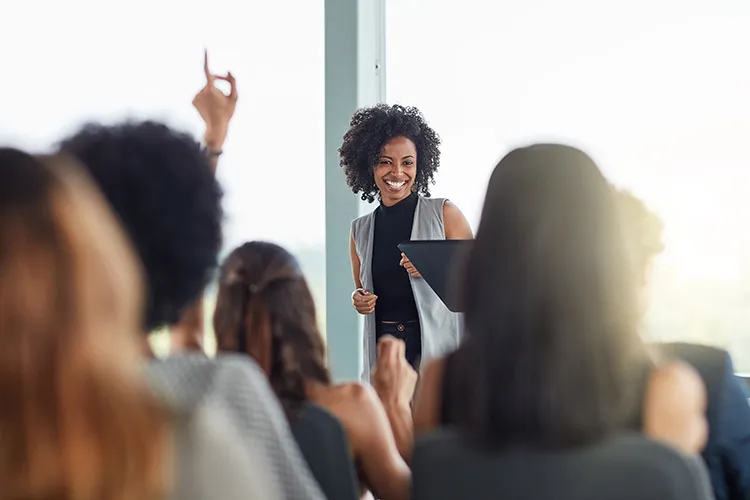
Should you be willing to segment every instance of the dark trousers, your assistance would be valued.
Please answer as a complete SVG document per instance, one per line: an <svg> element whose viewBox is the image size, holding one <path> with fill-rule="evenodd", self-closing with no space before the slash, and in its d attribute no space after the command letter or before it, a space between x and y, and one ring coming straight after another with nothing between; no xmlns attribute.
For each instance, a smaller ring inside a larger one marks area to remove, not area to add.
<svg viewBox="0 0 750 500"><path fill-rule="evenodd" d="M390 335L405 342L405 356L410 365L418 371L421 358L422 345L421 344L421 329L418 319L401 323L378 321L376 331L376 342L384 335Z"/></svg>

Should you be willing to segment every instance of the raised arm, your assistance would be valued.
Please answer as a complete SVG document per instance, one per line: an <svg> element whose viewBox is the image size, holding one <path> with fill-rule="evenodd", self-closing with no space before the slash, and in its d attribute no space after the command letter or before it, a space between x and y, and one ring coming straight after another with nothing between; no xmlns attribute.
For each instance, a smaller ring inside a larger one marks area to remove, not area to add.
<svg viewBox="0 0 750 500"><path fill-rule="evenodd" d="M408 500L411 494L411 472L399 452L390 427L389 418L375 392L369 387L357 384L357 390L351 402L352 406L351 416L343 422L350 437L356 459L361 465L366 485L372 492L374 497L384 500Z"/></svg>
<svg viewBox="0 0 750 500"><path fill-rule="evenodd" d="M438 428L441 424L443 381L445 362L445 358L440 358L429 361L422 370L415 395L413 407L413 419L414 433L415 437Z"/></svg>
<svg viewBox="0 0 750 500"><path fill-rule="evenodd" d="M234 114L238 97L235 78L229 71L225 77L210 73L207 50L204 55L204 71L206 79L206 84L195 97L193 101L194 106L204 121L206 126L204 138L204 145L213 171L215 172L218 164L218 160L228 133L229 124ZM216 87L216 80L222 80L228 82L230 86L230 94L225 94Z"/></svg>
<svg viewBox="0 0 750 500"><path fill-rule="evenodd" d="M206 79L206 84L198 93L193 100L193 104L205 123L205 131L203 143L212 172L216 172L220 155L228 132L229 124L234 114L237 100L236 79L229 73L225 76L213 75L209 69L208 54L206 50L204 54L204 71ZM199 351L203 350L204 322L203 295L183 312L180 320L177 325L170 329L170 353L185 351ZM228 82L230 86L230 94L226 95L215 86L216 80L223 80Z"/></svg>
<svg viewBox="0 0 750 500"><path fill-rule="evenodd" d="M470 225L465 217L458 207L450 201L446 201L443 206L443 215L446 239L474 239L473 232Z"/></svg>

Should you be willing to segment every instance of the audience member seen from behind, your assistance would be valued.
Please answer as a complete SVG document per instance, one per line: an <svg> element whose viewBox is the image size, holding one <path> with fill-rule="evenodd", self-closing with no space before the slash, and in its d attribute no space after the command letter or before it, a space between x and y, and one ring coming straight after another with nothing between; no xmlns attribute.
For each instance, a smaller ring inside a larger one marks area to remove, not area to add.
<svg viewBox="0 0 750 500"><path fill-rule="evenodd" d="M578 149L559 145L536 145L511 151L495 168L489 183L476 242L466 266L462 290L468 336L456 353L427 367L415 404L415 424L418 432L440 425L455 425L482 442L497 447L520 445L552 449L570 448L592 444L621 429L644 429L643 414L668 420L681 432L649 433L688 452L698 452L705 444L705 391L695 370L681 363L654 364L639 336L638 285L623 235L614 192L592 160ZM660 397L672 403L655 416L642 406ZM646 431L663 428L652 421ZM678 402L670 394L682 395Z"/></svg>
<svg viewBox="0 0 750 500"><path fill-rule="evenodd" d="M87 180L71 165L59 169L60 158L42 161L14 149L0 149L0 316L0 401L0 499L51 498L132 500L165 498L169 488L169 437L167 415L143 383L138 354L141 305L140 270L113 216Z"/></svg>
<svg viewBox="0 0 750 500"><path fill-rule="evenodd" d="M147 305L142 329L145 347L146 333L161 327L175 325L188 308L199 300L206 284L216 270L218 252L221 245L221 190L211 169L211 160L193 138L159 123L147 121L109 125L88 125L62 142L61 149L80 159L120 220L145 269ZM222 418L238 433L236 441L244 446L250 454L259 454L270 471L274 483L286 498L322 498L319 489L309 472L284 421L280 406L262 373L254 363L240 357L211 360L200 352L156 360L147 367L150 380L166 401L188 414L207 406L222 414ZM224 121L219 123L206 123L207 139L210 131L227 129L231 113L219 113L205 108L228 109L225 100L233 98L211 90L202 101L202 116Z"/></svg>
<svg viewBox="0 0 750 500"><path fill-rule="evenodd" d="M240 352L252 356L262 368L292 421L303 403L312 402L326 409L339 419L346 431L354 458L361 473L361 483L383 500L409 498L410 471L398 452L386 413L374 391L358 383L333 384L325 364L325 348L318 327L313 299L296 259L284 249L271 243L251 242L243 245L232 252L222 266L214 324L219 352ZM393 352L387 356L404 365L406 375L390 386L394 391L384 399L393 402L395 407L409 404L417 377L405 360L403 342L390 337L379 348Z"/></svg>
<svg viewBox="0 0 750 500"><path fill-rule="evenodd" d="M707 419L708 423L708 441L702 453L709 470L716 500L741 500L750 499L750 406L747 402L749 396L743 383L734 373L733 363L728 352L711 347L692 344L673 344L661 346L664 356L673 356L692 364L704 380L708 395ZM635 270L642 286L641 304L644 314L649 303L654 262L664 247L662 234L663 228L661 221L642 201L628 191L618 191L620 208L630 244L635 258ZM654 429L650 432L666 433L675 428L666 421L663 429ZM670 402L664 400L655 401L654 406ZM672 397L681 397L677 393Z"/></svg>

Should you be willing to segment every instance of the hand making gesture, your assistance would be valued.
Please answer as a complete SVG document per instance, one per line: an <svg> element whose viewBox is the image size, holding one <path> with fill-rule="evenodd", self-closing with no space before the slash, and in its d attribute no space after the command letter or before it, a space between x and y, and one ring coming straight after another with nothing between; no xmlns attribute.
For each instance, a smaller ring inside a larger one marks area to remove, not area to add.
<svg viewBox="0 0 750 500"><path fill-rule="evenodd" d="M208 54L206 49L204 56L204 70L206 78L206 84L194 98L193 104L206 124L205 143L206 147L214 151L220 151L226 138L230 121L234 114L238 96L234 77L229 71L226 76L212 74L209 69ZM215 86L216 80L222 80L228 82L230 86L230 92L228 96Z"/></svg>

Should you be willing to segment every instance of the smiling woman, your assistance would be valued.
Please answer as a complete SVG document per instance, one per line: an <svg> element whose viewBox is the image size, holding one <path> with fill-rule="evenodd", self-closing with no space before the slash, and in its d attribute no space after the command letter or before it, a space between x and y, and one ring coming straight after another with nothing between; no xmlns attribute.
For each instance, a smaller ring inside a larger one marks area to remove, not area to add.
<svg viewBox="0 0 750 500"><path fill-rule="evenodd" d="M431 199L429 187L440 164L439 138L416 107L379 105L357 111L340 149L341 165L344 169L349 187L365 201L373 202L378 198L380 205L372 212L354 221L352 225L351 256L355 291L352 296L353 305L359 313L365 315L363 379L368 379L370 371L376 362L376 342L384 335L392 335L406 342L406 358L415 369L421 361L455 349L460 339L460 321L458 315L449 311L398 247L401 242L410 240L469 239L473 237L470 226L458 208L446 199Z"/></svg>

